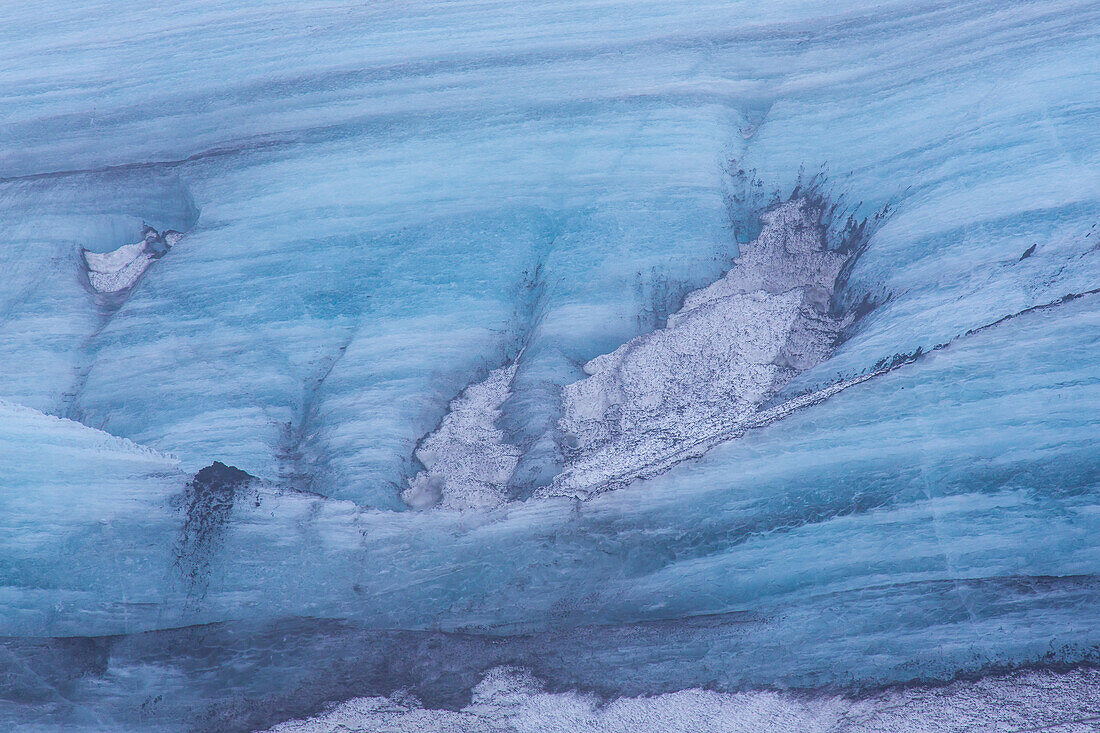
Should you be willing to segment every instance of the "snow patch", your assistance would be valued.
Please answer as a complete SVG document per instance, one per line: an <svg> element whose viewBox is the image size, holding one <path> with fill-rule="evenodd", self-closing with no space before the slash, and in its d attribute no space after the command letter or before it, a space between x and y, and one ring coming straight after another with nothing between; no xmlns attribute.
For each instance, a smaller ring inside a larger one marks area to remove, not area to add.
<svg viewBox="0 0 1100 733"><path fill-rule="evenodd" d="M509 365L493 370L486 379L470 386L450 403L449 410L438 429L422 440L414 455L426 468L409 481L409 487L402 494L402 499L412 508L425 508L437 505L445 509L487 508L503 503L508 497L507 487L520 458L520 450L515 446L505 443L504 433L496 426L501 414L501 407L508 397L517 366L514 361Z"/></svg>
<svg viewBox="0 0 1100 733"><path fill-rule="evenodd" d="M762 731L811 733L882 732L902 733L1032 729L1093 730L1100 718L1100 671L1083 669L1062 674L1031 671L935 687L896 689L858 699L834 695L813 696L769 691L726 693L693 689L647 697L623 697L604 703L594 695L575 692L547 693L533 676L520 669L504 667L491 670L475 689L471 703L459 711L427 709L406 694L349 700L314 718L277 725L269 733L316 733L374 731L440 731L472 733L553 733L662 731L668 733L733 733Z"/></svg>
<svg viewBox="0 0 1100 733"><path fill-rule="evenodd" d="M763 404L800 373L826 359L842 330L854 320L851 314L836 316L831 309L837 278L856 250L828 250L820 210L805 199L796 199L763 214L761 234L743 252L727 275L708 286L688 294L681 309L669 317L667 327L638 337L584 365L589 377L564 388L562 427L568 467L540 495L586 496L622 484L694 454L690 448L709 445L799 409L804 399L763 411Z"/></svg>
<svg viewBox="0 0 1100 733"><path fill-rule="evenodd" d="M837 314L833 306L839 277L859 251L854 247L829 249L820 207L807 198L797 198L762 214L763 229L722 278L687 295L680 310L670 315L664 328L636 337L610 353L593 358L583 367L590 377L563 387L561 427L565 467L549 484L535 491L534 497L565 496L584 498L662 472L681 461L700 456L718 443L777 420L875 375L856 377L775 405L772 398L799 374L828 358L841 332L854 321L854 313ZM515 376L518 358L464 391L451 405L439 428L421 441L415 455L426 468L411 479L401 498L414 509L435 506L451 509L497 506L511 497L510 484L523 450L507 443L497 424Z"/></svg>
<svg viewBox="0 0 1100 733"><path fill-rule="evenodd" d="M143 240L136 243L124 245L112 251L104 253L97 253L82 249L81 251L91 286L97 292L103 294L113 294L132 288L148 267L182 239L183 234L174 230L167 230L161 233L148 226L143 230Z"/></svg>

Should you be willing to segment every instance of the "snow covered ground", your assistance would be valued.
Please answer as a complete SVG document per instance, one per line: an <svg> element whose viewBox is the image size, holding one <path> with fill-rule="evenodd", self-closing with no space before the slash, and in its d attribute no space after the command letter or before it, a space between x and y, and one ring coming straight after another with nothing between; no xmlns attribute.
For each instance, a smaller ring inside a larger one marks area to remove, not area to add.
<svg viewBox="0 0 1100 733"><path fill-rule="evenodd" d="M1023 707L976 703L995 729L1059 724L1078 701L1099 697L1090 665L1100 664L1100 60L1100 4L1086 0L937 2L584 0L486 1L64 3L0 7L0 637L0 723L29 730L264 729L346 699L357 725L479 729L484 704L509 710L485 724L511 729L614 729L636 719L659 728L678 705L721 731L772 715L775 728L921 730L890 718L895 694L942 720L995 693ZM230 465L252 478L205 484L195 474ZM499 677L519 684L504 705L487 686ZM213 634L201 653L178 639ZM775 237L777 219L806 235ZM962 674L972 681L921 688Z"/></svg>
<svg viewBox="0 0 1100 733"><path fill-rule="evenodd" d="M496 668L475 689L472 703L458 711L425 709L414 697L364 698L348 701L313 719L276 725L270 733L397 732L497 733L526 731L552 733L661 731L665 733L754 733L758 731L797 731L804 733L890 732L895 733L956 733L967 731L1041 730L1062 733L1087 733L1100 725L1100 701L1095 694L1100 678L1094 670L1058 674L1030 672L951 684L943 687L893 690L856 700L830 695L816 697L778 692L718 693L695 689L643 698L622 698L606 703L591 695L544 692L538 680L516 669Z"/></svg>

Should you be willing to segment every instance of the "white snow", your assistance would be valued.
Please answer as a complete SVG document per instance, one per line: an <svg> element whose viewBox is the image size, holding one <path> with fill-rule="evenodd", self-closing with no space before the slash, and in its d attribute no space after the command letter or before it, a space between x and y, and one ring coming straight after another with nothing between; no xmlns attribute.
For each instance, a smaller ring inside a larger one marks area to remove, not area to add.
<svg viewBox="0 0 1100 733"><path fill-rule="evenodd" d="M645 697L626 697L604 702L595 696L572 692L550 693L543 690L538 680L519 668L495 668L476 686L472 702L458 711L428 709L406 695L352 699L308 720L286 722L270 729L270 733L429 733L639 733L646 731L669 733L992 733L996 731L1049 730L1063 733L1095 731L1100 723L1100 671L1086 670L1065 673L1025 672L954 683L940 687L917 687L887 691L855 699L834 695L803 695L773 691L725 693L694 689Z"/></svg>
<svg viewBox="0 0 1100 733"><path fill-rule="evenodd" d="M409 488L402 493L403 500L413 508L425 508L436 505L446 509L490 508L507 500L508 483L520 457L519 449L506 443L502 431L496 426L501 406L507 398L517 367L516 361L491 372L487 378L466 388L461 395L452 401L440 427L424 439L416 450L416 456L426 468L409 481Z"/></svg>
<svg viewBox="0 0 1100 733"><path fill-rule="evenodd" d="M820 211L802 197L762 215L763 228L757 239L746 247L730 272L715 282L686 296L682 309L668 317L667 327L628 341L613 352L593 359L583 367L590 377L564 387L562 425L568 462L565 471L540 495L586 495L668 467L668 457L730 437L731 432L769 422L760 406L798 374L826 359L841 329L850 323L851 317L832 317L829 310L837 277L851 254L827 249Z"/></svg>
<svg viewBox="0 0 1100 733"><path fill-rule="evenodd" d="M107 253L97 253L82 249L82 254L86 264L90 283L97 292L106 294L119 292L133 287L147 269L159 256L150 248L153 243L159 240L167 249L177 244L182 235L177 232L167 232L161 235L151 231L142 242L124 245Z"/></svg>

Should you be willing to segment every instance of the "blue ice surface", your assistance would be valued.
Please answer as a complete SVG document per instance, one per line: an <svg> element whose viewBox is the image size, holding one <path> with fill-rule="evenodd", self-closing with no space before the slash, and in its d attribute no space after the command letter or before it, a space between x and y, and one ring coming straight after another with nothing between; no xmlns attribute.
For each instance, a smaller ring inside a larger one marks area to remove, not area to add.
<svg viewBox="0 0 1100 733"><path fill-rule="evenodd" d="M367 628L549 634L601 623L630 635L640 622L682 623L682 636L584 635L585 661L562 655L563 685L617 678L631 695L673 684L738 687L873 684L945 677L993 666L1097 660L1100 296L1060 299L1100 288L1100 7L1096 3L606 2L301 4L285 8L206 2L3 8L0 19L0 478L0 634L14 638L134 634L208 622L259 623L286 617L334 618ZM849 279L846 298L880 303L831 357L787 386L791 394L871 371L882 360L951 345L656 477L584 502L530 499L481 513L408 512L398 496L416 470L412 452L461 390L527 346L502 425L528 452L533 483L554 473L551 433L560 386L582 377L581 364L657 326L684 293L722 275L768 204L813 180L842 213L864 218L889 207ZM261 479L255 498L233 505L198 591L180 570L190 475L217 459ZM187 233L119 306L95 299L80 280L79 247L101 252L138 240L143 223ZM73 709L97 710L92 693Z"/></svg>

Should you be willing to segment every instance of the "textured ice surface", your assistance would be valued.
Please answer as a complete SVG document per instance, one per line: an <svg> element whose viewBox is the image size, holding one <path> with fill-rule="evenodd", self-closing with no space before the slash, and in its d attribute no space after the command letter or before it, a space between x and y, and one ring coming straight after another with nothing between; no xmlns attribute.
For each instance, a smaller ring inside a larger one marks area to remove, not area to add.
<svg viewBox="0 0 1100 733"><path fill-rule="evenodd" d="M192 471L218 458L266 478L379 507L400 508L417 441L437 426L450 400L484 370L499 366L522 275L541 263L548 289L541 320L503 418L512 445L538 444L557 421L544 398L584 375L577 367L651 329L681 294L717 279L737 252L728 229L731 200L736 224L747 231L773 188L789 190L802 167L811 174L827 166L831 190L870 211L893 199L899 206L851 277L853 297L887 292L895 296L832 361L796 380L795 391L861 372L884 357L945 341L1008 313L1094 286L1088 232L1094 223L1096 134L1089 115L1095 76L1090 3L912 5L700 3L637 5L417 6L420 10L307 4L269 20L256 8L193 1L134 18L125 10L67 14L52 24L9 10L10 59L1 81L16 101L0 138L6 315L0 333L5 398L71 417L177 454ZM161 262L106 326L80 290L68 258L94 234L105 252L135 240L140 222L189 232L187 247ZM136 361L144 367L125 381L115 377ZM161 38L163 53L144 52L151 37Z"/></svg>
<svg viewBox="0 0 1100 733"><path fill-rule="evenodd" d="M0 8L0 352L0 728L251 730L317 714L324 703L409 690L430 710L464 711L490 669L517 664L598 719L584 694L644 707L656 695L749 695L780 687L858 689L1011 669L1096 663L1100 639L1100 416L1100 9L1095 2L621 1L293 3L56 4ZM867 217L866 249L832 286L828 319L799 307L836 265L752 245L794 189L826 202L825 243L840 248ZM257 479L231 491L196 489L197 472L220 461ZM142 258L143 224L187 237L134 279ZM624 417L657 432L655 452L610 427ZM736 381L705 378L706 354L736 366ZM848 312L862 314L829 350L814 329L832 333ZM752 339L703 338L717 321ZM97 292L87 268L99 268L117 293Z"/></svg>

